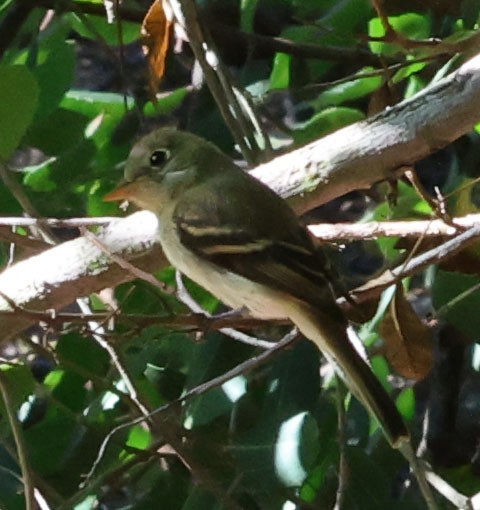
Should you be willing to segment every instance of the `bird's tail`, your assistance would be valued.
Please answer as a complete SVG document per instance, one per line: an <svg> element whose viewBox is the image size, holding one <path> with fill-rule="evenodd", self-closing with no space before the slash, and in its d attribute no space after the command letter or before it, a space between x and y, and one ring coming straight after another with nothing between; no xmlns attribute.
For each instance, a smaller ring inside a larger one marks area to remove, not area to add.
<svg viewBox="0 0 480 510"><path fill-rule="evenodd" d="M297 305L290 308L290 318L293 322L305 336L316 344L329 361L333 362L337 370L351 391L377 419L391 445L396 448L400 448L404 442L409 440L409 434L402 417L391 399L366 362L359 354L347 336L347 325L339 310L335 306L327 313L316 310L310 305L303 302L297 302Z"/></svg>

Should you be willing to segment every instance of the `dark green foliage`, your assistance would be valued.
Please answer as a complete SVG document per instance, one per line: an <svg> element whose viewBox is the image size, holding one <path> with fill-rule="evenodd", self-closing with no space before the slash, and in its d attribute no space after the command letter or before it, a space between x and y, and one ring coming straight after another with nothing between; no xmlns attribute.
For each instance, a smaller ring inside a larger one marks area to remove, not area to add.
<svg viewBox="0 0 480 510"><path fill-rule="evenodd" d="M234 508L249 510L280 510L334 508L342 454L348 472L341 475L346 487L343 509L424 509L415 487L403 489L408 476L404 459L387 445L376 425L352 397L345 409L343 437L339 437L337 380L320 376L321 357L312 344L301 340L263 364L184 402L175 402L188 392L261 352L213 331L195 331L159 323L188 311L172 294L139 281L121 284L114 293L122 312L112 326L96 325L97 338L85 322L71 321L52 330L30 329L2 352L1 378L13 415L17 416L33 481L52 509L215 510ZM106 23L103 2L0 1L0 158L15 170L10 174L42 217L72 218L121 214L117 206L101 201L122 176L121 167L136 137L160 125L177 124L211 140L238 159L233 140L208 90L195 91L190 82L192 61L188 48L181 56L170 53L161 93L155 103L148 99L145 65L138 40L145 8L132 1L122 3L124 21L119 25ZM274 148L283 145L288 134L297 145L308 143L417 92L458 63L454 54L431 58L431 47L384 40L385 28L369 0L262 0L247 2L200 2L212 24L212 33L237 82L247 88L267 125ZM478 29L480 1L464 0L455 8L417 1L415 11L393 5L387 14L392 27L406 39L421 41L436 37L453 41L467 39ZM434 301L428 312L442 311L440 319L449 322L473 341L478 341L479 291L465 294L454 306L447 306L467 289L478 286L478 265L471 275L430 269L407 283L414 297L422 293ZM459 188L467 175L477 175L478 136L452 144L445 160L423 160L421 177L428 191L439 183L448 191ZM21 465L4 398L0 398L0 508L8 510L25 509ZM386 200L390 190L377 187L368 198L369 208L361 211L374 220L428 218L432 211L427 201L405 182L399 182L395 201ZM406 381L396 381L394 396L418 439L422 433L421 412L437 389L433 380L415 393ZM453 452L442 476L470 495L479 491L478 452ZM379 348L378 326L393 294L384 292L376 318L362 326L361 335L374 354L373 369L390 392L392 373ZM410 248L389 237L375 242L375 259L392 266ZM20 216L25 212L10 187L0 182L0 216ZM265 45L260 37L251 48L239 35L239 29L297 43L296 52ZM136 388L138 402L133 400L101 340L109 342ZM195 300L210 313L221 309L217 301L193 283L185 283ZM247 333L276 340L288 331L284 326L266 326ZM467 395L478 395L476 378L470 375L471 359L464 355L470 380L458 384ZM10 242L0 242L0 264L6 268L12 254ZM469 421L469 440L478 447L478 420ZM152 423L141 422L138 403L155 413ZM165 270L156 276L172 288L175 284L173 270ZM94 311L109 311L99 296L89 296ZM351 281L359 282L370 276L358 268ZM81 65L89 67L92 78L86 87ZM79 232L58 230L58 237L67 239ZM145 328L141 315L159 316ZM19 248L15 260L32 254ZM41 374L35 372L33 358L42 365ZM47 7L58 11L47 21ZM342 198L343 212L352 204ZM94 56L83 56L91 44ZM336 49L336 57L322 51ZM121 55L120 31L125 45Z"/></svg>

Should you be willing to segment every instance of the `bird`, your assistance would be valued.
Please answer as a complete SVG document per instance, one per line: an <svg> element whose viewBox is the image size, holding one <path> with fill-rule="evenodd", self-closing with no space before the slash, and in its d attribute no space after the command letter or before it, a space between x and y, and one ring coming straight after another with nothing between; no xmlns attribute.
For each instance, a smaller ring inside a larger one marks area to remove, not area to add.
<svg viewBox="0 0 480 510"><path fill-rule="evenodd" d="M193 134L171 128L159 128L139 140L133 147L126 161L123 183L103 198L107 201L128 201L143 209L153 212L158 217L158 236L165 255L172 266L207 290L232 309L247 310L253 317L266 320L285 319L291 321L306 338L315 343L327 359L332 362L350 390L377 420L392 447L399 448L410 440L407 426L394 403L367 363L353 345L347 333L348 322L336 303L326 257L321 248L317 246L290 206L272 190L233 162L231 158L210 142Z"/></svg>

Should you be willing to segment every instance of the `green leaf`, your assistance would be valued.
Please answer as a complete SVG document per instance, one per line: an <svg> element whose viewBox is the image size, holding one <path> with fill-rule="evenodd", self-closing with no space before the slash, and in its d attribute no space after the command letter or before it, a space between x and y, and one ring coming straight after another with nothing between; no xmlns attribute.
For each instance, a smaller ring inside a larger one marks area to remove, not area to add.
<svg viewBox="0 0 480 510"><path fill-rule="evenodd" d="M320 451L321 455L316 466L311 470L300 491L300 495L303 500L312 503L317 499L317 495L324 485L332 468L336 470L339 460L339 451L337 441L333 440L337 433L337 424L336 419L334 425L330 432L333 434L329 437L323 437L318 443L320 447Z"/></svg>
<svg viewBox="0 0 480 510"><path fill-rule="evenodd" d="M24 487L19 466L12 457L11 451L11 447L6 448L2 445L0 448L0 465L3 469L0 478L0 508L7 510L24 510L25 506L23 493Z"/></svg>
<svg viewBox="0 0 480 510"><path fill-rule="evenodd" d="M187 87L181 87L174 90L163 95L158 100L156 104L149 102L145 105L144 110L144 114L148 116L167 115L173 112L176 108L180 107L182 103L188 95L189 91Z"/></svg>
<svg viewBox="0 0 480 510"><path fill-rule="evenodd" d="M81 18L77 16L73 16L72 28L81 35L89 39L98 40L100 37L106 44L111 45L118 46L122 43L129 44L137 40L141 37L139 24L118 19L118 24L117 22L110 24L106 21L106 16L99 16L84 14ZM119 37L121 32L122 38Z"/></svg>
<svg viewBox="0 0 480 510"><path fill-rule="evenodd" d="M0 369L7 386L8 396L14 408L13 411L17 412L21 405L34 393L35 387L35 381L29 368L23 365L1 365ZM4 405L3 398L0 398L2 413L4 412Z"/></svg>
<svg viewBox="0 0 480 510"><path fill-rule="evenodd" d="M298 87L324 76L327 71L331 69L334 65L332 61L317 59L307 59L291 58L290 69L290 77L289 86L293 86ZM290 25L281 32L281 37L299 43L333 45L338 45L339 42L337 37L333 37L327 30L322 30L315 26L298 26ZM340 45L343 45L344 41L342 37Z"/></svg>
<svg viewBox="0 0 480 510"><path fill-rule="evenodd" d="M38 81L40 90L39 97L39 105L36 114L37 119L41 118L51 113L58 105L72 84L74 74L75 56L73 45L62 41L62 44L54 44L46 54L45 61L34 69L34 73Z"/></svg>
<svg viewBox="0 0 480 510"><path fill-rule="evenodd" d="M434 307L438 311L442 310L441 316L454 326L469 338L476 341L480 330L480 314L477 312L480 308L480 291L477 287L479 283L479 279L477 275L472 275L450 272L439 270L436 274L432 289L432 298ZM475 291L472 293L468 292L471 290Z"/></svg>
<svg viewBox="0 0 480 510"><path fill-rule="evenodd" d="M281 425L278 434L278 438L275 445L274 462L276 473L283 484L288 487L300 487L307 477L308 471L313 467L313 463L319 452L319 434L317 425L314 419L306 412L302 412L284 421Z"/></svg>
<svg viewBox="0 0 480 510"><path fill-rule="evenodd" d="M86 127L90 119L86 116L76 112L62 108L57 108L49 115L39 120L30 128L25 137L25 143L39 149L44 153L48 155L57 156L71 149L78 144L84 139Z"/></svg>
<svg viewBox="0 0 480 510"><path fill-rule="evenodd" d="M82 369L82 373L90 373L97 376L105 376L109 368L110 364L109 354L96 342L91 338L87 338L77 334L71 333L62 336L57 344L56 351L58 357L61 362L68 361L71 365L76 366Z"/></svg>
<svg viewBox="0 0 480 510"><path fill-rule="evenodd" d="M74 510L90 510L94 509L97 505L97 497L94 495L89 495L79 504L75 506Z"/></svg>
<svg viewBox="0 0 480 510"><path fill-rule="evenodd" d="M404 67L395 73L392 79L392 83L396 84L407 78L420 72L427 66L427 62L418 62ZM410 97L407 94L406 97Z"/></svg>
<svg viewBox="0 0 480 510"><path fill-rule="evenodd" d="M480 0L462 0L461 5L461 12L464 25L465 29L474 29L476 24L478 23L479 18L480 4Z"/></svg>
<svg viewBox="0 0 480 510"><path fill-rule="evenodd" d="M143 450L147 449L151 443L152 437L149 431L142 426L136 425L130 429L128 437L126 444L130 447Z"/></svg>
<svg viewBox="0 0 480 510"><path fill-rule="evenodd" d="M236 406L237 436L230 449L249 485L262 493L268 493L272 498L280 486L300 485L314 464L318 453L319 436L321 432L312 417L317 405L320 387L317 349L310 341L299 342L291 351L282 352L269 367L268 378L263 383L267 386L261 391L259 387L255 393L251 391L245 394ZM295 447L295 452L287 453L288 447ZM296 463L294 468L292 463L294 459Z"/></svg>
<svg viewBox="0 0 480 510"><path fill-rule="evenodd" d="M185 503L182 507L182 510L223 510L224 506L222 503L215 499L209 491L202 488L198 486L194 486Z"/></svg>
<svg viewBox="0 0 480 510"><path fill-rule="evenodd" d="M357 44L357 39L356 34L364 27L371 14L371 4L369 0L348 0L341 2L333 2L330 8L325 14L317 23L321 26L327 27L328 39L325 37L321 38L323 43L338 44Z"/></svg>
<svg viewBox="0 0 480 510"><path fill-rule="evenodd" d="M403 390L400 394L396 400L396 404L399 410L404 418L409 421L414 419L415 415L415 394L412 387L410 387Z"/></svg>
<svg viewBox="0 0 480 510"><path fill-rule="evenodd" d="M295 130L293 134L295 143L301 145L322 137L345 126L364 119L364 114L360 110L344 107L333 107L324 110L317 114L305 124L303 128Z"/></svg>
<svg viewBox="0 0 480 510"><path fill-rule="evenodd" d="M321 93L312 103L316 110L330 106L336 106L349 101L354 101L369 95L380 87L383 79L379 76L363 77L361 76L373 71L373 68L367 67L358 72L356 77L352 78L350 81L333 86Z"/></svg>
<svg viewBox="0 0 480 510"><path fill-rule="evenodd" d="M16 148L20 145L22 138L31 122L33 118L37 105L39 90L35 78L27 68L22 66L0 66L0 153L0 157L4 159L8 159Z"/></svg>
<svg viewBox="0 0 480 510"><path fill-rule="evenodd" d="M254 26L254 20L255 14L259 0L241 0L241 4L240 9L241 13L240 22L240 28L245 32L249 33L253 32Z"/></svg>
<svg viewBox="0 0 480 510"><path fill-rule="evenodd" d="M186 278L183 279L186 288L195 301L195 302L199 303L204 310L210 313L214 313L218 308L220 304L219 300L215 297L209 292L195 282L192 281Z"/></svg>
<svg viewBox="0 0 480 510"><path fill-rule="evenodd" d="M330 10L332 6L331 4L337 5L336 0L322 1L324 0L291 0L292 5L295 10L295 14L298 19L314 19L324 14Z"/></svg>
<svg viewBox="0 0 480 510"><path fill-rule="evenodd" d="M375 210L373 219L380 221L399 219L416 218L422 217L433 212L429 205L417 192L413 187L401 181L398 181L397 188L398 197L395 205L385 202L379 205Z"/></svg>
<svg viewBox="0 0 480 510"><path fill-rule="evenodd" d="M108 171L113 172L116 162L123 160L128 152L127 140L122 140L120 144L115 140L115 130L124 117L128 109L132 108L134 104L133 99L120 94L112 93L81 91L74 90L67 93L61 104L62 108L81 115L90 120L85 131L85 137L93 142L98 151L95 158L95 169L96 175L103 175Z"/></svg>
<svg viewBox="0 0 480 510"><path fill-rule="evenodd" d="M90 164L95 155L95 146L91 140L81 139L79 144L45 165L41 165L33 171L28 172L25 176L24 183L36 192L40 192L36 197L36 205L43 214L53 216L60 216L82 214L83 210L81 206L84 200L77 193L76 187L89 181ZM53 189L56 193L50 193Z"/></svg>
<svg viewBox="0 0 480 510"><path fill-rule="evenodd" d="M270 90L281 89L285 89L289 87L290 83L290 66L292 58L291 56L284 53L277 53L274 58L273 67L272 71L270 75L270 83L269 88Z"/></svg>
<svg viewBox="0 0 480 510"><path fill-rule="evenodd" d="M25 439L28 447L29 455L29 460L33 468L39 476L60 475L62 470L62 466L72 452L72 448L79 438L81 433L81 427L77 425L74 418L67 412L56 406L50 406L46 415L42 420L25 431Z"/></svg>
<svg viewBox="0 0 480 510"><path fill-rule="evenodd" d="M102 92L75 90L71 90L66 94L61 107L86 115L90 118L94 118L103 113L109 115L121 115L125 113L125 108L130 108L134 106L133 98L129 97L125 97L121 94L110 92Z"/></svg>
<svg viewBox="0 0 480 510"><path fill-rule="evenodd" d="M115 128L120 121L124 116L127 110L132 108L134 105L132 98L125 98L123 95L109 92L95 92L71 90L65 96L61 104L62 108L81 115L90 120L86 135L92 139L99 149L110 143Z"/></svg>
<svg viewBox="0 0 480 510"><path fill-rule="evenodd" d="M233 346L219 334L210 334L206 343L199 345L195 345L191 363L188 369L186 387L191 388L208 380L231 368L239 361L243 361L243 356L238 360L238 356L245 353L245 346ZM232 411L237 401L243 396L246 386L246 379L242 375L217 388L214 388L206 393L194 399L188 407L186 415L186 426L193 427L207 424L219 416L226 415Z"/></svg>
<svg viewBox="0 0 480 510"><path fill-rule="evenodd" d="M430 16L413 13L409 13L398 16L390 16L388 19L394 31L412 40L419 40L428 38L430 35L431 23ZM392 56L399 52L400 48L398 45L381 42L370 42L369 45L372 52L382 54L388 56ZM380 18L374 18L369 21L368 28L368 33L370 37L380 38L385 36L385 29Z"/></svg>
<svg viewBox="0 0 480 510"><path fill-rule="evenodd" d="M48 374L44 382L47 387L51 388L51 392L57 402L62 403L65 407L78 412L82 411L86 402L87 392L85 388L85 378L72 371L69 371L57 369Z"/></svg>
<svg viewBox="0 0 480 510"><path fill-rule="evenodd" d="M391 494L393 481L401 475L401 466L398 455L392 456L392 450L387 447L383 459L378 456L384 452L379 448L369 455L359 447L347 446L345 450L346 454L345 460L349 474L344 497L344 507L373 510L383 510L387 508L392 508L393 499ZM413 510L425 509L425 503L419 499L412 499L407 492L402 498L403 505L398 507Z"/></svg>
<svg viewBox="0 0 480 510"><path fill-rule="evenodd" d="M22 170L25 172L24 183L27 186L38 192L47 192L55 190L57 186L55 182L51 177L52 167L51 165L56 161L56 158L50 158L39 164L26 167Z"/></svg>
<svg viewBox="0 0 480 510"><path fill-rule="evenodd" d="M320 390L320 379L318 367L319 361L319 355L317 347L310 341L297 342L292 349L282 353L271 366L271 379L277 382L266 395L266 407L269 416L275 416L279 422L304 410L312 410L317 403Z"/></svg>

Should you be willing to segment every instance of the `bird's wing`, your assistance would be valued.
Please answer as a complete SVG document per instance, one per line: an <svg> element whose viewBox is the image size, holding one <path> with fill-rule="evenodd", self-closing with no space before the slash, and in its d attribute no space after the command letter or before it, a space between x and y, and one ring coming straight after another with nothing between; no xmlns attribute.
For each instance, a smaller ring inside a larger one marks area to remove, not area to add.
<svg viewBox="0 0 480 510"><path fill-rule="evenodd" d="M300 225L294 214L284 202L278 199L270 200L271 191L256 183L236 181L235 186L249 187L243 191L230 189L230 181L223 181L216 176L214 183L206 183L205 187L196 187L190 194L186 193L176 209L173 218L182 243L200 257L247 278L284 292L297 299L291 304L289 317L306 337L313 341L336 365L354 393L378 419L392 445L399 446L409 435L395 406L366 363L359 355L346 335L346 321L335 302L330 288L325 261L315 249L307 233ZM242 203L229 203L225 197L241 197ZM266 210L258 205L267 200L271 206Z"/></svg>
<svg viewBox="0 0 480 510"><path fill-rule="evenodd" d="M281 200L268 188L244 174L245 179L234 179L235 189L231 189L231 180L216 176L215 180L196 187L191 193L186 193L175 209L173 218L182 244L199 256L219 266L252 280L285 292L301 300L324 307L333 303L332 293L329 282L327 261L321 252L315 248L306 230L301 226L292 210ZM271 205L266 210L262 205L266 201ZM237 186L244 186L246 190L239 190ZM231 202L240 199L241 203Z"/></svg>

